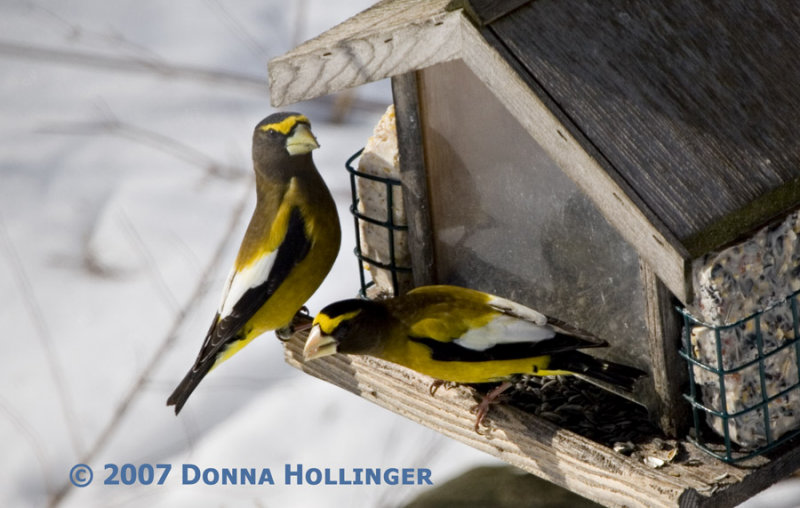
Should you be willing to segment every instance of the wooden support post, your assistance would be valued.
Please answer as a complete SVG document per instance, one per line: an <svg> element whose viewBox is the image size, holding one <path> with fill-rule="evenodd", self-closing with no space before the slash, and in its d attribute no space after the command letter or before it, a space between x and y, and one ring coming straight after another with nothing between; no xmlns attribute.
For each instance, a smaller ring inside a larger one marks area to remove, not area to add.
<svg viewBox="0 0 800 508"><path fill-rule="evenodd" d="M683 390L688 380L686 361L678 354L681 332L681 320L675 308L676 302L670 292L645 261L641 260L641 272L644 290L645 310L645 319L649 333L648 337L651 361L651 375L659 407L653 408L658 418L656 422L668 436L685 436L691 423L689 405L683 398Z"/></svg>
<svg viewBox="0 0 800 508"><path fill-rule="evenodd" d="M431 284L436 282L433 239L421 125L416 72L410 72L392 78L392 89L395 106L401 180L403 185L403 196L407 219L410 251L414 285L418 286Z"/></svg>

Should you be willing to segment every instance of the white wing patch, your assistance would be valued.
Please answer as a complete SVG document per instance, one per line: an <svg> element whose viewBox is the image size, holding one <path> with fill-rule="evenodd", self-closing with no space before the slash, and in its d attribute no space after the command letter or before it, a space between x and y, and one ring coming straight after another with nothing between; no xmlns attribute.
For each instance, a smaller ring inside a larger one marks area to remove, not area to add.
<svg viewBox="0 0 800 508"><path fill-rule="evenodd" d="M229 276L218 311L221 319L225 318L230 314L237 303L248 290L264 283L267 279L274 263L277 253L277 249L264 255L256 261L248 266L238 271L232 270Z"/></svg>
<svg viewBox="0 0 800 508"><path fill-rule="evenodd" d="M234 265L229 272L223 289L222 296L221 300L219 304L217 313L220 314L222 310L231 288L232 282L236 272Z"/></svg>
<svg viewBox="0 0 800 508"><path fill-rule="evenodd" d="M487 302L489 305L502 312L508 313L541 326L546 326L548 321L546 316L536 311L518 303L494 295Z"/></svg>
<svg viewBox="0 0 800 508"><path fill-rule="evenodd" d="M500 315L492 320L483 327L472 329L453 342L465 348L477 351L484 351L498 344L515 343L534 343L552 338L557 334L551 327L543 326L508 315Z"/></svg>

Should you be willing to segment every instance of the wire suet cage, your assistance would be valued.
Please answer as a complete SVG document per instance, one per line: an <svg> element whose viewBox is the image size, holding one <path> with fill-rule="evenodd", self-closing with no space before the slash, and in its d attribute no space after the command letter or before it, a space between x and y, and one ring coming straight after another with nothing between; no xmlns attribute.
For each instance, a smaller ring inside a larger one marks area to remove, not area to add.
<svg viewBox="0 0 800 508"><path fill-rule="evenodd" d="M694 431L693 439L698 446L718 459L731 463L743 461L771 450L800 434L800 335L798 331L798 291L758 312L730 324L716 325L701 321L684 309L679 309L684 321L682 357L689 363L689 393L685 395L692 408ZM709 428L722 438L722 442L709 434Z"/></svg>
<svg viewBox="0 0 800 508"><path fill-rule="evenodd" d="M407 235L408 228L407 224L399 224L395 216L395 190L402 188L401 181L395 178L378 176L360 171L356 168L356 163L364 149L360 149L346 161L345 166L350 176L351 194L351 202L350 211L354 218L355 236L355 245L354 253L358 261L360 284L359 296L367 298L369 289L376 285L373 277L367 275L368 270L367 266L384 270L390 274L391 292L388 296L394 296L402 293L401 282L401 274L411 274L411 267L402 265L398 262L396 233ZM364 179L384 185L386 209L384 217L372 216L358 209L360 201L358 179ZM364 252L362 240L362 221L375 227L385 229L388 248L388 261L382 261L371 256Z"/></svg>

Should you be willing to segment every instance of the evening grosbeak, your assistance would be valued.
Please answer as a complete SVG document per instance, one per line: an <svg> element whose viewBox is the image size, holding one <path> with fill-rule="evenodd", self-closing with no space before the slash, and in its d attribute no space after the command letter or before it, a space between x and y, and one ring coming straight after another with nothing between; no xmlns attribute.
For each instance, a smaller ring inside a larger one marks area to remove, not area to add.
<svg viewBox="0 0 800 508"><path fill-rule="evenodd" d="M376 301L357 299L339 301L322 309L316 317L304 348L304 357L309 360L337 353L368 355L399 364L439 380L434 387L444 382L459 383L503 382L486 396L478 407L477 430L492 401L511 385L509 378L522 373L540 376L576 374L632 390L635 380L645 373L634 368L598 359L576 350L607 346L606 342L584 333L517 303L487 293L455 286L438 285L420 287L398 297Z"/></svg>
<svg viewBox="0 0 800 508"><path fill-rule="evenodd" d="M194 365L167 400L167 405L174 405L176 415L198 384L209 371L229 358L256 337L268 331L286 328L298 311L319 286L332 267L340 246L340 229L337 211L333 198L313 162L312 151L319 147L306 117L297 113L282 112L268 116L256 126L253 136L253 157L257 198L256 206L223 291L222 299Z"/></svg>

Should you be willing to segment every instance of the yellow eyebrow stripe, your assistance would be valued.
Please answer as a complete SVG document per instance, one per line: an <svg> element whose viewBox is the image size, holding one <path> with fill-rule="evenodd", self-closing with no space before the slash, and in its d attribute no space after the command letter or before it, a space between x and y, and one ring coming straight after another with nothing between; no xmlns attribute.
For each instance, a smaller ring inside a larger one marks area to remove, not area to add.
<svg viewBox="0 0 800 508"><path fill-rule="evenodd" d="M293 115L277 123L268 124L260 127L260 130L264 131L273 130L285 135L287 135L297 123L305 123L310 125L310 122L305 115Z"/></svg>
<svg viewBox="0 0 800 508"><path fill-rule="evenodd" d="M326 334L332 333L339 325L342 321L353 318L361 312L361 309L343 314L334 318L332 318L324 314L318 314L313 323L320 326L321 331Z"/></svg>

